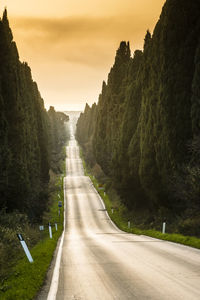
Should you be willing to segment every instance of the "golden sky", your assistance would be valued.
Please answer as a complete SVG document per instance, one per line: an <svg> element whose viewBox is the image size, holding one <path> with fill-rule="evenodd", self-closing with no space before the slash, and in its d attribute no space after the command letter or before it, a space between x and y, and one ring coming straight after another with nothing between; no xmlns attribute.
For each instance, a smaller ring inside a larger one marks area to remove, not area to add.
<svg viewBox="0 0 200 300"><path fill-rule="evenodd" d="M147 29L152 32L159 17L165 0L6 0L0 2L1 12L7 6L9 20L19 52L21 61L27 61L32 70L33 79L38 83L39 89L44 99L46 108L52 105L58 110L82 110L87 102L90 104L98 100L98 96L101 91L102 81L107 79L108 72L113 64L116 51L119 45L121 40L130 41L132 53L135 49L142 49L144 37Z"/></svg>

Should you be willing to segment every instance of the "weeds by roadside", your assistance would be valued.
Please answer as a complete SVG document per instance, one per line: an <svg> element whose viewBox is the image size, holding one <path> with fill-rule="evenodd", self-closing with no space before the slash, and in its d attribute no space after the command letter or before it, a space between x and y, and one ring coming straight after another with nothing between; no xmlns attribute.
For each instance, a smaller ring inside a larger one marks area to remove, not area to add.
<svg viewBox="0 0 200 300"><path fill-rule="evenodd" d="M49 210L44 214L43 221L39 224L31 225L25 215L16 212L12 214L1 214L0 237L1 242L0 245L0 299L5 300L30 300L34 298L43 283L55 249L59 238L63 230L63 205L60 211L60 217L58 211L58 201L60 201L64 204L63 182L65 170L65 160L63 160L62 165L63 174L58 175L51 173ZM33 263L29 263L18 240L16 234L21 233L29 248L34 261ZM52 228L53 238L49 239L48 223L51 222ZM44 225L44 231L39 231L39 225ZM57 230L56 232L55 223L57 223Z"/></svg>

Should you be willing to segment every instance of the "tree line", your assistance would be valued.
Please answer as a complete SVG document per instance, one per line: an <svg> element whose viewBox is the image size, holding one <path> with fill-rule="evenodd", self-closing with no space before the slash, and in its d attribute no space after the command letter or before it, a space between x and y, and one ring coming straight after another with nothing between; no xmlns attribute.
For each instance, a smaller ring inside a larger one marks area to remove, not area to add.
<svg viewBox="0 0 200 300"><path fill-rule="evenodd" d="M56 112L52 106L47 113L44 107L44 103L39 91L36 83L33 81L30 67L25 63L20 62L17 47L13 39L7 16L7 11L6 9L0 22L0 210L7 212L19 211L28 215L29 219L35 221L40 219L47 205L48 199L48 193L49 171L51 167L56 172L60 172L58 163L66 137L65 123L69 118L64 113Z"/></svg>
<svg viewBox="0 0 200 300"><path fill-rule="evenodd" d="M85 158L90 167L98 166L110 180L111 184L117 191L122 201L128 209L145 213L146 223L155 222L157 216L165 218L181 218L179 231L200 235L200 229L195 229L200 223L200 186L199 182L200 166L200 37L200 1L196 0L189 3L187 0L167 0L152 35L148 30L144 40L143 51L137 50L131 55L129 43L122 41L116 53L115 61L109 73L107 83L103 82L102 89L98 102L91 107L87 104L77 123L77 139L82 147Z"/></svg>

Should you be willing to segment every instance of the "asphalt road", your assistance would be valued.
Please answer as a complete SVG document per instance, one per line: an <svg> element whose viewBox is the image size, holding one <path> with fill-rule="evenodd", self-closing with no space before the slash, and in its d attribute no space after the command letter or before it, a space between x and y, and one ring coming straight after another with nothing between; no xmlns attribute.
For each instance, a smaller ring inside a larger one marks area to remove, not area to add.
<svg viewBox="0 0 200 300"><path fill-rule="evenodd" d="M119 230L112 224L103 208L102 203L89 178L84 175L82 164L79 154L79 149L73 134L72 128L71 139L67 151L67 176L65 180L66 210L66 223L60 263L58 286L56 300L68 299L85 300L105 300L118 299L122 300L131 299L152 299L163 300L183 299L187 300L200 299L200 251L192 248L164 241L157 240L149 237L130 234L125 233Z"/></svg>

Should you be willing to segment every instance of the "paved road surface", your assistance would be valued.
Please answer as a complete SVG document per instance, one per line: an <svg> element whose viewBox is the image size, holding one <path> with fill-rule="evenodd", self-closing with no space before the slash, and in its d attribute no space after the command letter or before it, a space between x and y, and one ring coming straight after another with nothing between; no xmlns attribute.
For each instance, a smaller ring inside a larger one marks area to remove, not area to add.
<svg viewBox="0 0 200 300"><path fill-rule="evenodd" d="M84 175L82 164L80 159L78 146L72 131L70 143L67 149L67 160L66 195L66 228L63 245L60 268L60 273L56 300L72 299L81 300L141 299L139 300L149 299L164 300L183 299L187 300L200 299L200 251L187 247L143 236L140 236L124 233L114 227L103 208L102 204L89 178Z"/></svg>

